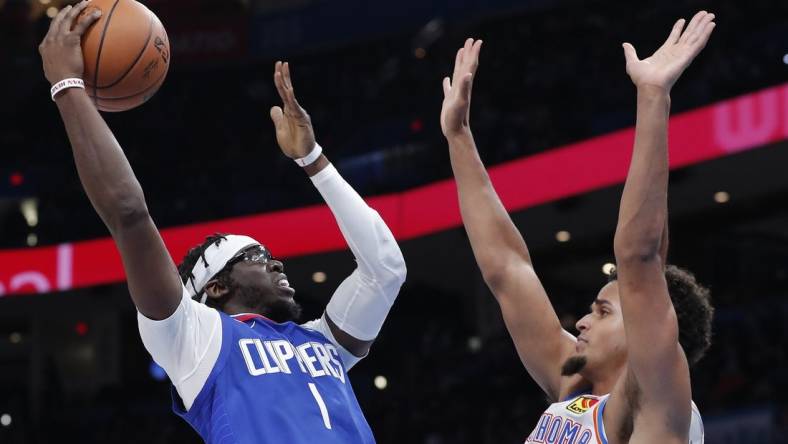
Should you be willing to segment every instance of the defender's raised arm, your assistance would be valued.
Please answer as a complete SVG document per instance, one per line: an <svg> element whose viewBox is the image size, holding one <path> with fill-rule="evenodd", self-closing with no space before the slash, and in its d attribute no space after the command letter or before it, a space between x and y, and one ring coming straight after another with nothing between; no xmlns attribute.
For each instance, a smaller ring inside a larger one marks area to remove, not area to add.
<svg viewBox="0 0 788 444"><path fill-rule="evenodd" d="M556 314L534 270L526 243L512 221L496 193L478 153L470 127L469 118L472 86L477 67L482 42L469 39L457 54L453 76L443 80L444 101L441 116L442 130L448 141L451 163L458 189L461 214L477 262L485 280L500 305L507 328L514 341L520 358L531 375L551 398L558 399L561 389L561 364L574 349L575 339L563 330Z"/></svg>
<svg viewBox="0 0 788 444"><path fill-rule="evenodd" d="M640 60L631 44L624 43L627 71L637 88L637 122L632 160L621 200L618 224L614 243L623 320L628 344L628 366L629 376L623 385L633 384L626 393L637 393L639 409L630 404L634 418L633 441L650 442L658 436L662 442L686 443L691 416L691 390L687 358L679 343L679 331L676 313L669 294L665 273L667 244L668 128L671 87L705 45L714 28L714 15L702 11L695 15L685 30L683 18L676 23L666 42L651 57ZM619 398L632 396L620 392L620 385L615 395Z"/></svg>

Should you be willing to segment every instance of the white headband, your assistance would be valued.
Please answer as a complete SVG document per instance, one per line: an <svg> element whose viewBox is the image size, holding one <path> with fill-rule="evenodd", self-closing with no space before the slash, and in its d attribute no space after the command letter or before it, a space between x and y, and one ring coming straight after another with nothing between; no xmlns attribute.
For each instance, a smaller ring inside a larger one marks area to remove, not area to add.
<svg viewBox="0 0 788 444"><path fill-rule="evenodd" d="M225 267L228 261L241 251L251 246L262 245L251 237L239 235L227 235L225 239L220 240L219 244L213 243L205 250L203 254L205 261L199 257L191 272L193 277L188 281L186 287L192 298L201 292L207 283L218 273ZM200 302L205 303L208 294L204 293Z"/></svg>

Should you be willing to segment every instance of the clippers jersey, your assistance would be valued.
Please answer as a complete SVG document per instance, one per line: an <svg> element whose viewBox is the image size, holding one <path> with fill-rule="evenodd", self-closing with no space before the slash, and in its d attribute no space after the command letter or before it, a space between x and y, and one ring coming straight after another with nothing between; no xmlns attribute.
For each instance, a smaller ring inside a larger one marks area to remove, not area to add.
<svg viewBox="0 0 788 444"><path fill-rule="evenodd" d="M279 324L258 315L240 315L233 318L221 312L222 342L218 358L209 376L190 409L186 411L177 393L173 388L173 410L190 424L208 444L284 443L361 444L374 444L374 438L355 397L337 348L320 333L290 322Z"/></svg>
<svg viewBox="0 0 788 444"><path fill-rule="evenodd" d="M574 395L562 402L551 404L540 418L535 428L524 443L567 444L608 444L602 418L608 395L598 396L587 394ZM704 439L702 419L696 405L692 402L692 414L689 437L689 444L703 444Z"/></svg>

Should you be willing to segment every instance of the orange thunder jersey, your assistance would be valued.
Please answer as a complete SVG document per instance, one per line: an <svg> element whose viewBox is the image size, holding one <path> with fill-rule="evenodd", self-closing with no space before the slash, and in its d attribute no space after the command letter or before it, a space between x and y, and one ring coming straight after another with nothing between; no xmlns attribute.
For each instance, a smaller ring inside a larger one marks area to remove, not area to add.
<svg viewBox="0 0 788 444"><path fill-rule="evenodd" d="M602 421L602 416L607 399L610 395L598 396L587 394L581 394L570 398L562 402L551 404L542 415L535 428L524 443L565 444L607 444L608 442ZM693 401L689 444L704 444L702 419L696 406Z"/></svg>

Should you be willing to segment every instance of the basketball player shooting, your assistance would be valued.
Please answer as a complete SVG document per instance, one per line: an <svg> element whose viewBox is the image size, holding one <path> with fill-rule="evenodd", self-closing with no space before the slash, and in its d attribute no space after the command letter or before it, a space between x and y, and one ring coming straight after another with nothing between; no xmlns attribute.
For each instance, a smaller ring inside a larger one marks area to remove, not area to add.
<svg viewBox="0 0 788 444"><path fill-rule="evenodd" d="M347 371L366 355L398 293L406 272L402 255L387 225L342 178L317 146L309 116L295 99L288 63L276 63L274 81L284 106L271 109L277 140L283 153L301 165L332 211L358 263L356 270L340 284L320 318L300 325L293 322L301 313L283 266L259 241L243 235L214 235L188 253L180 267L176 268L148 211L143 192L119 144L83 89L67 88L54 97L70 140L80 180L95 210L107 226L121 254L144 345L167 373L173 385L173 407L208 443L374 443L374 439L347 378ZM87 2L65 8L55 17L40 48L47 79L53 84L68 78L80 78L84 69L79 37L98 16L88 14L72 28L72 24Z"/></svg>
<svg viewBox="0 0 788 444"><path fill-rule="evenodd" d="M684 30L684 20L678 20L666 42L650 57L639 61L632 45L624 43L627 71L637 88L637 119L633 155L620 206L614 246L618 268L608 284L601 289L591 305L590 312L577 322L577 338L563 329L534 268L527 246L496 194L478 154L468 121L472 86L482 42L469 39L457 54L453 76L443 80L444 98L441 119L442 130L448 141L451 163L458 188L461 213L477 261L486 282L499 303L506 326L526 369L552 401L525 442L590 444L595 443L703 443L702 419L691 400L689 365L697 362L709 347L712 310L707 290L700 286L691 274L674 266L666 266L668 157L667 134L671 87L705 45L715 25L713 14L698 12Z"/></svg>

